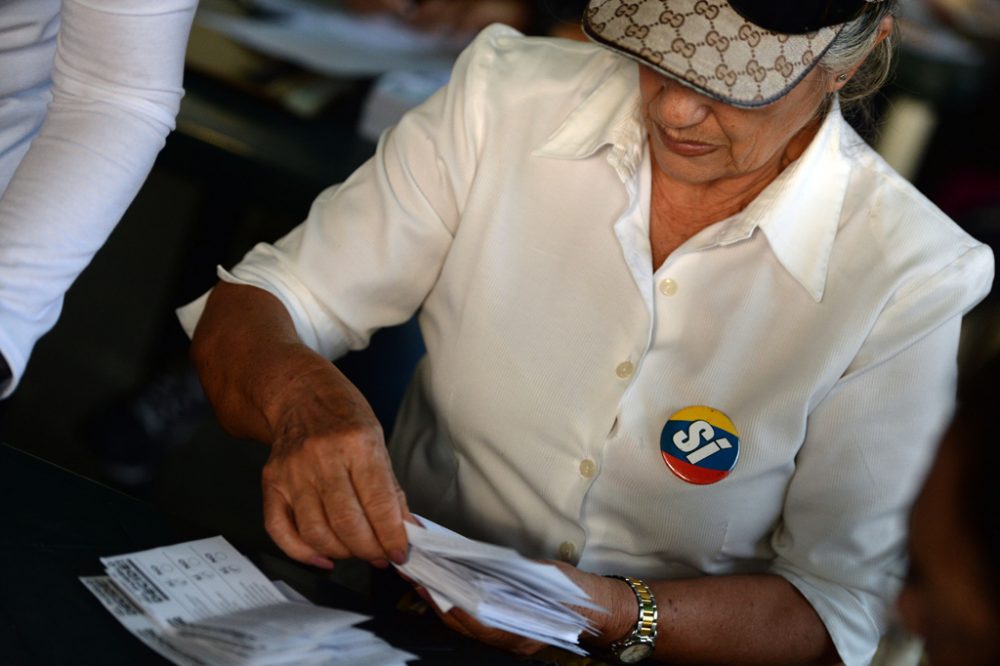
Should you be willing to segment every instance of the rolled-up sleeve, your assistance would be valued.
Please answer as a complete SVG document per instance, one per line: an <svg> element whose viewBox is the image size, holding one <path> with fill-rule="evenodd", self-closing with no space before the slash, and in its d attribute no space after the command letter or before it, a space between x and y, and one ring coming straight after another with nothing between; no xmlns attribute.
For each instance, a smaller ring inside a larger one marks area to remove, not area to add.
<svg viewBox="0 0 1000 666"><path fill-rule="evenodd" d="M220 279L259 287L275 295L290 313L302 341L329 359L365 346L374 330L406 321L419 308L436 281L455 234L476 169L480 139L490 113L484 98L496 38L517 33L499 25L486 29L457 60L450 83L381 136L375 155L342 184L327 189L316 199L306 220L274 245L259 244L229 273L220 269ZM204 305L204 297L177 311L183 326L191 335Z"/></svg>
<svg viewBox="0 0 1000 666"><path fill-rule="evenodd" d="M849 369L809 415L808 436L795 462L795 472L787 493L782 522L771 540L777 556L771 569L791 582L813 606L824 623L845 665L868 664L887 625L887 613L898 591L905 568L904 551L907 511L933 454L933 445L953 408L957 345L962 315L990 291L994 263L988 247L976 246L927 280L906 289L888 304Z"/></svg>

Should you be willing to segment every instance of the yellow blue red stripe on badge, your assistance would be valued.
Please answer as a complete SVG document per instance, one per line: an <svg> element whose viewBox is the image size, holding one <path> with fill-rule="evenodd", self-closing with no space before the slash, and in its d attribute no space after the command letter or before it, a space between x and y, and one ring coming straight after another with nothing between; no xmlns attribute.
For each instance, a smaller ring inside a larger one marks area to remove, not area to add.
<svg viewBox="0 0 1000 666"><path fill-rule="evenodd" d="M727 415L716 409L704 406L690 406L676 412L667 421L661 433L660 446L663 459L667 466L676 476L689 483L703 485L715 483L727 477L736 466L739 456L740 441L737 428Z"/></svg>

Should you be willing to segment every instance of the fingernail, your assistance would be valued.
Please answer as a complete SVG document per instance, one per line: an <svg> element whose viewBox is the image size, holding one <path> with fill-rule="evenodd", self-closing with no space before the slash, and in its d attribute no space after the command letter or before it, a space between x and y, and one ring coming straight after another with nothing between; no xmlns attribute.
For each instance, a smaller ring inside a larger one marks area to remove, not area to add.
<svg viewBox="0 0 1000 666"><path fill-rule="evenodd" d="M376 559L371 562L371 565L377 568L381 569L385 569L389 567L389 562L383 559Z"/></svg>
<svg viewBox="0 0 1000 666"><path fill-rule="evenodd" d="M320 557L314 557L309 560L310 564L323 569L330 570L334 569L334 563L330 560L326 558Z"/></svg>
<svg viewBox="0 0 1000 666"><path fill-rule="evenodd" d="M407 556L405 552L401 550L393 550L389 555L392 562L400 565L405 563L407 559Z"/></svg>

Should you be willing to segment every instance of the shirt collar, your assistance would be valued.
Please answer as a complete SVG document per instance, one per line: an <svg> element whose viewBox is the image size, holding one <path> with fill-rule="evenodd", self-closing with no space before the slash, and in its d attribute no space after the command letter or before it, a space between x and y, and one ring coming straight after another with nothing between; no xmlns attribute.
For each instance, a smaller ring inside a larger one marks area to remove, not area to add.
<svg viewBox="0 0 1000 666"><path fill-rule="evenodd" d="M645 145L645 132L639 114L638 69L631 61L622 59L614 66L619 69L607 75L594 91L589 95L572 111L558 128L533 152L537 156L564 159L583 159L591 156L606 145L611 145L619 155L613 162L619 162L624 171L621 175L631 178L638 168Z"/></svg>
<svg viewBox="0 0 1000 666"><path fill-rule="evenodd" d="M816 136L800 157L790 165L743 211L718 227L713 244L726 244L748 239L758 226L766 237L779 262L807 291L816 302L822 301L830 258L850 173L850 165L840 145L852 135L841 115L836 98ZM637 70L630 61L624 61L623 70L607 77L533 153L538 156L566 159L588 158L606 145L614 146L611 162L624 180L633 176L640 165L645 143L645 130L640 117Z"/></svg>
<svg viewBox="0 0 1000 666"><path fill-rule="evenodd" d="M835 237L838 230L850 172L850 163L843 151L842 142L854 136L841 116L839 105L835 102L813 140L801 157L786 168L740 215L737 225L750 234L755 226L761 229L780 263L809 293L817 303L822 300Z"/></svg>
<svg viewBox="0 0 1000 666"><path fill-rule="evenodd" d="M848 144L861 141L841 116L839 104L836 99L812 142L798 159L787 167L741 212L708 228L698 235L694 250L735 243L749 239L758 227L766 237L773 253L784 268L809 294L816 302L821 302L825 289L830 259L839 225L851 170Z"/></svg>

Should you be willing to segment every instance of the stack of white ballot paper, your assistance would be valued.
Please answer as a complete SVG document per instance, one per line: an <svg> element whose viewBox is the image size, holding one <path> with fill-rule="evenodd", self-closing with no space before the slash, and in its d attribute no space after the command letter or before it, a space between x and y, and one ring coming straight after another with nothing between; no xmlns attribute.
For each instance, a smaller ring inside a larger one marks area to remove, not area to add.
<svg viewBox="0 0 1000 666"><path fill-rule="evenodd" d="M587 654L577 643L582 631L594 631L588 621L573 606L607 612L593 603L584 591L555 566L526 559L513 550L472 540L419 516L422 526L405 523L410 546L408 561L397 567L404 575L426 588L435 604L445 612L457 606L485 625L530 638L582 655Z"/></svg>
<svg viewBox="0 0 1000 666"><path fill-rule="evenodd" d="M102 559L107 576L80 578L83 583L130 632L167 659L182 666L260 666L283 665L324 666L396 666L417 658L413 655L397 650L370 632L352 626L369 618L355 613L313 605L282 582L273 583L221 536Z"/></svg>

